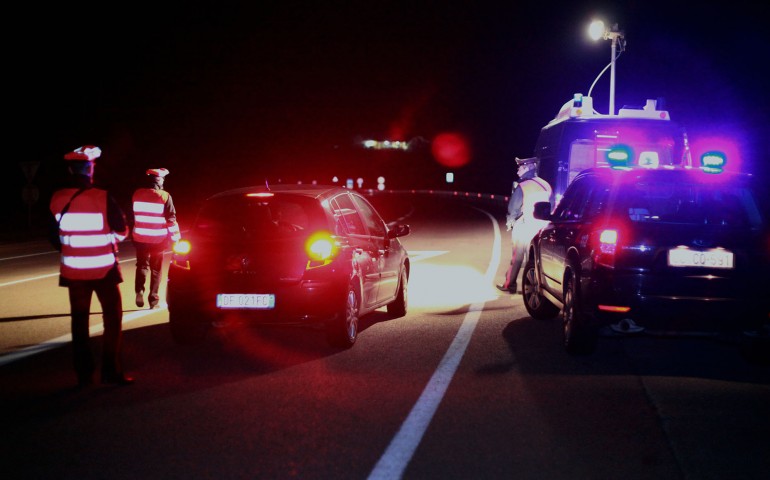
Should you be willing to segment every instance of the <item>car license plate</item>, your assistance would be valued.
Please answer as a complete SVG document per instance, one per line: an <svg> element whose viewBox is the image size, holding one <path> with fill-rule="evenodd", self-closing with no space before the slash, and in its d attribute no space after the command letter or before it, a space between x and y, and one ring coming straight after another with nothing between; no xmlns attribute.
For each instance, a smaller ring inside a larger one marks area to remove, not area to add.
<svg viewBox="0 0 770 480"><path fill-rule="evenodd" d="M275 306L275 294L217 294L216 301L216 306L220 309L273 309Z"/></svg>
<svg viewBox="0 0 770 480"><path fill-rule="evenodd" d="M720 249L713 249L702 251L683 248L670 249L668 255L668 265L674 267L696 267L734 269L734 254L728 250Z"/></svg>

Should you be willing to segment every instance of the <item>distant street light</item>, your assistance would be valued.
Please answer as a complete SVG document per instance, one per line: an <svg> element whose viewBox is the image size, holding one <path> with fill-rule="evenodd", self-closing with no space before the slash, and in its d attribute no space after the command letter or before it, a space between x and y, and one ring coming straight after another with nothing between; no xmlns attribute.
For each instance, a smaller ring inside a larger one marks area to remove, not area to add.
<svg viewBox="0 0 770 480"><path fill-rule="evenodd" d="M614 115L615 111L615 61L617 57L616 53L619 46L622 52L625 46L625 40L622 32L618 31L618 25L614 24L609 31L601 20L595 20L589 26L588 32L590 37L596 41L602 39L607 40L611 40L611 59L609 110L609 115Z"/></svg>

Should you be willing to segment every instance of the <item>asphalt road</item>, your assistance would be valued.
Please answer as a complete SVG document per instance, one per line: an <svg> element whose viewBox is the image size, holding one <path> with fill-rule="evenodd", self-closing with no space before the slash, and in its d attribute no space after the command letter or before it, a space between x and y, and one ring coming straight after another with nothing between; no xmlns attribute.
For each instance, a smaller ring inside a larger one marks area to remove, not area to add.
<svg viewBox="0 0 770 480"><path fill-rule="evenodd" d="M499 205L438 195L401 195L375 199L388 219L404 216L413 233L402 240L413 257L408 316L392 320L383 309L365 318L357 345L345 352L328 347L321 332L305 329L222 330L198 347L180 347L171 342L166 310L137 309L133 304L133 250L129 242L122 246L125 344L125 365L138 381L131 387L96 386L82 390L73 389L66 289L57 286L57 257L43 241L0 247L0 471L6 479L241 478L578 479L766 479L770 465L770 367L746 362L735 345L702 339L602 338L593 356L572 358L561 350L558 321L541 322L528 317L519 296L502 295L493 286L504 274L510 246ZM99 345L99 307L95 299L92 320L95 347Z"/></svg>

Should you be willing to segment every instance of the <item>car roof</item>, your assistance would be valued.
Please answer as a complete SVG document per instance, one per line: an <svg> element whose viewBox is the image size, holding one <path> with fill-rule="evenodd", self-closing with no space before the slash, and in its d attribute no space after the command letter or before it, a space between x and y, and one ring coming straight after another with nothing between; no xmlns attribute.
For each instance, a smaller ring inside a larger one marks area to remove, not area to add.
<svg viewBox="0 0 770 480"><path fill-rule="evenodd" d="M276 194L285 194L301 196L318 199L328 198L335 195L350 191L339 186L327 185L282 184L277 184L268 186L262 185L237 188L223 191L210 196L209 199L227 196L234 196L243 195L251 193L270 192Z"/></svg>
<svg viewBox="0 0 770 480"><path fill-rule="evenodd" d="M643 167L617 168L597 167L584 170L577 175L575 180L585 176L598 176L603 178L607 181L616 181L622 183L631 183L641 181L655 181L716 184L737 183L742 184L752 180L753 175L742 172L732 172L710 173L698 168L678 167L647 168Z"/></svg>

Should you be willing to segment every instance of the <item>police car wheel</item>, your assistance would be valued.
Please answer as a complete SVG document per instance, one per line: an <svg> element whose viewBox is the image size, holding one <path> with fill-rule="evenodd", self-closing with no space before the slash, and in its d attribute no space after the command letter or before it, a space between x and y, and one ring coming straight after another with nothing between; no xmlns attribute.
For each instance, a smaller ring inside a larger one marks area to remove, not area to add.
<svg viewBox="0 0 770 480"><path fill-rule="evenodd" d="M564 288L563 331L563 338L565 350L570 354L575 355L585 355L593 353L596 349L597 337L597 332L586 324L586 319L585 315L582 311L579 294L577 287L577 278L573 269L567 272Z"/></svg>
<svg viewBox="0 0 770 480"><path fill-rule="evenodd" d="M525 265L522 282L522 293L525 307L530 316L538 320L549 320L557 317L560 311L558 307L552 303L539 292L537 282L534 259L530 258Z"/></svg>

